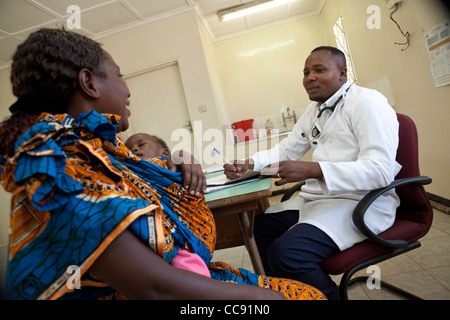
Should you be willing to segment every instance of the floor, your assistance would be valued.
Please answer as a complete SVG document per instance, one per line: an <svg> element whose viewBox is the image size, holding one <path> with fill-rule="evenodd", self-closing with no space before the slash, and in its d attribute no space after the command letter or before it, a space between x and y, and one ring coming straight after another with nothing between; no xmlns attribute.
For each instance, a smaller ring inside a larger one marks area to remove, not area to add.
<svg viewBox="0 0 450 320"><path fill-rule="evenodd" d="M435 209L433 224L428 234L421 240L422 246L408 253L379 264L380 278L385 281L391 283L427 300L450 300L450 214ZM356 284L349 289L349 300L398 300L403 298L385 289L370 288L366 283ZM235 267L241 267L253 271L249 256L244 246L215 250L213 260L225 262ZM362 270L355 275L364 275L368 276L375 275L374 271ZM270 197L270 204L279 202L281 195ZM338 284L341 276L332 276L333 280Z"/></svg>

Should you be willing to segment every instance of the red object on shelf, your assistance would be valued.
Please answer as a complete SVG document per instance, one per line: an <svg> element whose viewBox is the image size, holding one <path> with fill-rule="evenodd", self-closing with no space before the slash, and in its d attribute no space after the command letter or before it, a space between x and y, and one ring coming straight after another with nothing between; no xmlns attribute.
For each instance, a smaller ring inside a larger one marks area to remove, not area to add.
<svg viewBox="0 0 450 320"><path fill-rule="evenodd" d="M251 119L247 120L243 120L232 124L232 127L235 131L237 135L239 142L248 141L254 139L254 132L253 127L254 119Z"/></svg>

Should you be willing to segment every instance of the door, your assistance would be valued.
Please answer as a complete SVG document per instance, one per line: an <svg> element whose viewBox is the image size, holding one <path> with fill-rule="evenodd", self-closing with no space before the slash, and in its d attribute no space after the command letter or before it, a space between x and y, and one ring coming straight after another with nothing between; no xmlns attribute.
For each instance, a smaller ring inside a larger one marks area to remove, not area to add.
<svg viewBox="0 0 450 320"><path fill-rule="evenodd" d="M189 129L190 120L178 63L174 62L138 72L125 77L125 80L130 90L130 107L131 113L129 130L119 135L124 142L130 136L136 133L145 133L156 135L166 141L171 151L175 145L179 150L181 145L184 150L194 153L193 148L193 140L192 135Z"/></svg>

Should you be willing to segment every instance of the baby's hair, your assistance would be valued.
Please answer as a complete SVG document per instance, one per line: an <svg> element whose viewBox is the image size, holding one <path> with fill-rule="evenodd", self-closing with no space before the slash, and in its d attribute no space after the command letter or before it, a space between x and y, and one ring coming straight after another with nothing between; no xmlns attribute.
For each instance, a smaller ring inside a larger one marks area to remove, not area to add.
<svg viewBox="0 0 450 320"><path fill-rule="evenodd" d="M154 139L154 141L155 141L159 144L164 148L168 150L170 150L167 144L164 140L159 137L155 135L150 135L150 134L148 135Z"/></svg>

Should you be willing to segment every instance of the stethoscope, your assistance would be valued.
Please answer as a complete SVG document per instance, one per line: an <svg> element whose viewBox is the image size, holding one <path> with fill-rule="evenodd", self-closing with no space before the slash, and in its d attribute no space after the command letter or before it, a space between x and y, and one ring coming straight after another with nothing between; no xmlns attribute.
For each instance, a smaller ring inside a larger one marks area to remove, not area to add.
<svg viewBox="0 0 450 320"><path fill-rule="evenodd" d="M352 85L353 84L350 84L343 94L341 94L334 104L330 106L327 106L321 109L318 114L313 124L313 128L311 130L311 136L315 139L319 136L321 132L317 127L316 123L321 116L326 110L331 110L329 111L334 112L335 109L338 104L343 98L346 94ZM303 134L301 135L305 137L305 135Z"/></svg>

